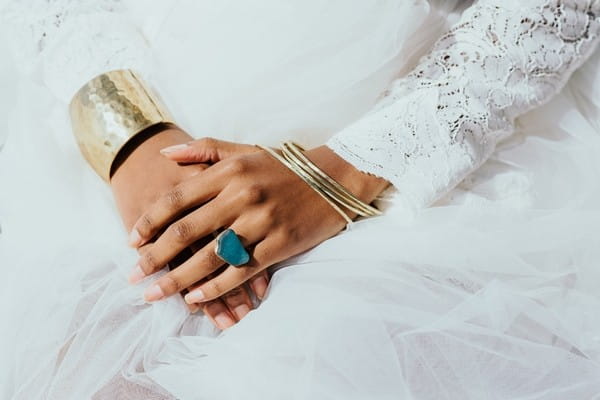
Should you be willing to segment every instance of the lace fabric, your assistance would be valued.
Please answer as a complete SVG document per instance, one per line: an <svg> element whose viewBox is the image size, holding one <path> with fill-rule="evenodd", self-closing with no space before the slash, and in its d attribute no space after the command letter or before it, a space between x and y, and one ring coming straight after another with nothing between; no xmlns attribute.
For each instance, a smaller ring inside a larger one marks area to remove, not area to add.
<svg viewBox="0 0 600 400"><path fill-rule="evenodd" d="M528 1L482 0L465 11L460 21L436 43L433 49L408 76L396 81L373 111L330 139L326 144L338 154L361 170L386 178L396 186L398 202L410 209L419 209L438 200L484 162L493 152L497 143L511 134L517 117L549 100L561 90L574 70L580 66L594 50L600 31L600 0L560 0Z"/></svg>
<svg viewBox="0 0 600 400"><path fill-rule="evenodd" d="M15 55L18 67L36 76L59 98L64 102L68 102L77 89L87 81L100 73L119 68L133 68L146 76L150 74L148 60L150 56L149 48L143 35L132 21L122 0L26 0L22 1L10 1L0 11L1 21L6 24L5 30L14 37Z"/></svg>

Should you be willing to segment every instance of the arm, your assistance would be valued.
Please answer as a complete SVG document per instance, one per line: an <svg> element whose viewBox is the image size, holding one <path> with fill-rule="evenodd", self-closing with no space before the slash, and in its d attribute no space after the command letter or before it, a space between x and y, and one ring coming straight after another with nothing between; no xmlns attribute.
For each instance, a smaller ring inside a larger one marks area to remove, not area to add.
<svg viewBox="0 0 600 400"><path fill-rule="evenodd" d="M573 71L585 61L597 44L600 31L600 2L596 0L530 0L521 5L515 0L482 0L465 12L460 22L442 38L409 76L397 81L383 100L372 112L332 138L327 145L305 152L310 159L364 201L370 201L390 182L399 190L400 201L408 208L424 207L441 197L490 156L497 142L512 132L515 117L547 101L561 89ZM299 178L255 147L204 139L170 152L167 156L177 162L218 162L197 176L184 182L162 197L133 226L138 239L132 244L139 246L168 224L169 228L157 239L157 245L139 261L146 275L169 261L184 243L215 226L231 226L253 250L251 260L242 268L229 267L185 296L188 302L215 298L267 267L313 247L339 232L344 225L339 216ZM160 300L177 292L177 288L197 282L222 265L223 261L213 256L215 244L211 243L176 270L160 278L146 293L147 300ZM177 220L177 216L191 205L205 203L198 210Z"/></svg>
<svg viewBox="0 0 600 400"><path fill-rule="evenodd" d="M115 69L130 68L141 74L148 80L151 75L151 54L143 33L134 23L127 10L120 2L112 0L77 1L53 0L15 0L0 2L0 32L12 38L14 56L19 71L30 76L48 88L65 106L82 85L98 74ZM183 143L193 139L188 134L178 129L167 129L153 135L133 149L123 161L111 180L111 187L125 227L130 230L132 224L155 199L178 183L205 167L201 165L183 167L169 162L159 155L159 150L166 146ZM224 319L241 318L253 306L246 291L242 290L235 295L215 302L202 304L202 308L210 318L222 328L232 325ZM252 286L256 294L262 297L266 290L266 274L261 281L254 281Z"/></svg>
<svg viewBox="0 0 600 400"><path fill-rule="evenodd" d="M587 0L565 1L530 0L526 1L481 0L466 11L459 22L439 40L433 49L407 77L397 80L386 95L373 111L329 140L327 146L358 169L385 178L395 186L400 204L409 209L417 209L430 205L449 191L490 156L498 142L513 132L515 118L548 101L561 90L573 71L585 61L597 45L600 28L600 2Z"/></svg>

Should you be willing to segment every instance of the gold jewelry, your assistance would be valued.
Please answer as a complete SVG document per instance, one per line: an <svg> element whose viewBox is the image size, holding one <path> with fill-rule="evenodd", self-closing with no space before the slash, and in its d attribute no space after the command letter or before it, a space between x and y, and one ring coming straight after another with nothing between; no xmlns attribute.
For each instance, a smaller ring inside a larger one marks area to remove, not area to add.
<svg viewBox="0 0 600 400"><path fill-rule="evenodd" d="M255 145L265 151L299 176L303 180L332 206L332 208L342 216L348 225L352 224L352 219L333 201L332 201L327 193L323 191L322 187L308 174L301 169L287 161L287 160L270 148L259 145Z"/></svg>
<svg viewBox="0 0 600 400"><path fill-rule="evenodd" d="M324 172L303 154L304 149L293 142L284 142L282 149L283 155L286 160L299 168L312 177L322 189L335 202L361 216L367 217L381 215L381 211L357 198L344 187Z"/></svg>
<svg viewBox="0 0 600 400"><path fill-rule="evenodd" d="M160 101L157 95L131 70L115 70L97 76L84 85L75 95L70 104L70 112L72 128L78 144L83 155L96 172L106 181L110 180L112 164L120 150L134 137L139 133L150 127L159 123L173 122L171 117L166 108Z"/></svg>

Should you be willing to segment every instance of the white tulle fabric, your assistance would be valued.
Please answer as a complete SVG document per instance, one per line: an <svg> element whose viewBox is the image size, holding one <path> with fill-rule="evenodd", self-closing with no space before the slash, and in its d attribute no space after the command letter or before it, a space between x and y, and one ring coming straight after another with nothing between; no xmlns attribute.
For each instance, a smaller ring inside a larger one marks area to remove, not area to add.
<svg viewBox="0 0 600 400"><path fill-rule="evenodd" d="M145 305L140 295L151 279L133 288L125 280L137 256L125 245L126 237L108 189L86 165L72 140L62 94L75 84L57 82L46 63L65 63L47 56L31 71L4 64L0 70L10 72L11 92L0 97L8 107L5 120L8 137L0 155L0 263L3 273L0 294L0 398L13 399L476 399L593 399L600 391L600 298L599 294L600 224L600 52L596 52L551 102L517 119L512 137L499 143L485 163L434 205L406 219L402 203L389 203L384 217L361 221L348 231L275 268L266 301L239 324L221 334L201 315L189 315L180 297ZM150 5L140 0L92 10L87 17L113 12L128 20L145 40L152 79L182 125L196 136L208 135L252 143L274 144L289 137L309 146L325 142L368 111L398 74L407 74L463 10L446 1L310 1L218 2L183 0Z"/></svg>

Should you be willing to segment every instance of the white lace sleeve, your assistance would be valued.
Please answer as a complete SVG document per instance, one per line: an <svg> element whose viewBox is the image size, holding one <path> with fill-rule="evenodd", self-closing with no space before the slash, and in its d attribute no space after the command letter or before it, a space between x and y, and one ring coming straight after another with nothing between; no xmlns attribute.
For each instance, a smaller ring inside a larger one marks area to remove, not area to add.
<svg viewBox="0 0 600 400"><path fill-rule="evenodd" d="M91 78L105 71L122 68L132 68L147 76L149 48L141 32L136 28L120 0L9 0L1 10L2 30L12 38L15 58L20 71L32 74L48 86L55 95L64 101L69 101L75 91Z"/></svg>
<svg viewBox="0 0 600 400"><path fill-rule="evenodd" d="M459 22L437 42L433 49L408 76L396 81L379 104L368 114L330 139L326 145L359 169L387 179L397 190L398 201L406 207L416 209L428 206L448 192L491 155L497 142L513 132L515 118L547 101L561 90L571 74L592 53L600 33L600 0L481 0L464 12Z"/></svg>

